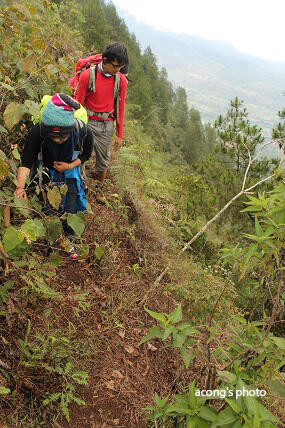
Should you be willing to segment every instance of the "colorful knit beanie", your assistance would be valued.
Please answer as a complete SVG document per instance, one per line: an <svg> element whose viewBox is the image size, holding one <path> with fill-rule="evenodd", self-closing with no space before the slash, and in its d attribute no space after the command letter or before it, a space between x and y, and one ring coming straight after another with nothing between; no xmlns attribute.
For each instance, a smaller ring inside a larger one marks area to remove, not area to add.
<svg viewBox="0 0 285 428"><path fill-rule="evenodd" d="M66 134L70 132L74 129L75 125L74 114L75 110L80 109L80 104L69 96L65 94L57 93L51 98L43 112L41 120L41 126L45 132L50 132L58 134Z"/></svg>

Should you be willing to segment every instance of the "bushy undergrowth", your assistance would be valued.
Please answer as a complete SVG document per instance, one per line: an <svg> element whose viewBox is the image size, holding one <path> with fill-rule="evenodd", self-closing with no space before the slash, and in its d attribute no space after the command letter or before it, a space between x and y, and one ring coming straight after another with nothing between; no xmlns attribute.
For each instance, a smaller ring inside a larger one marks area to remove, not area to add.
<svg viewBox="0 0 285 428"><path fill-rule="evenodd" d="M182 315L169 315L148 311L159 323L160 327L154 327L141 343L154 337L162 339L167 345L180 348L186 368L191 367L190 361L194 358L204 359L206 378L206 389L225 389L235 391L244 388L248 390L265 387L270 397L263 403L271 408L275 393L284 398L283 374L284 364L283 356L284 339L278 336L281 330L274 328L275 321L282 318L284 304L280 276L282 272L282 192L283 186L273 188L271 196L265 192L257 198L252 197L248 203L249 207L242 214L243 203L233 208L189 250L186 257L177 258L178 250L200 230L210 216L210 208L220 210L219 203L234 196L233 190L241 185L241 177L234 186L234 175L230 171L220 175L223 166L216 160L206 160L203 172L202 161L193 167L175 165L175 158L170 154L164 154L155 150L155 142L145 135L135 122L128 123L126 147L122 151L114 171L121 189L132 195L134 200L145 200L146 206L151 206L153 214L166 229L166 234L176 242L176 249L168 254L169 269L164 280L173 296L183 304L185 316L192 321L188 324L179 324L178 331L172 323L182 321ZM273 427L278 420L259 403L260 398L234 401L228 397L224 406L211 405L208 399L197 400L194 395L195 388L193 383L187 395L176 396L174 401L169 397L155 399L156 405L147 409L152 412L150 419L160 426L183 426ZM220 184L216 190L208 175L212 173L206 166L208 161ZM235 242L240 246L230 250L224 250L224 260L219 249ZM191 330L188 343L183 332L183 327ZM241 222L235 230L235 224L240 218ZM204 336L208 346L202 346ZM248 244L248 239L252 240L253 244ZM263 302L263 312L259 308ZM271 333L272 328L277 335ZM271 291L268 295L268 285Z"/></svg>

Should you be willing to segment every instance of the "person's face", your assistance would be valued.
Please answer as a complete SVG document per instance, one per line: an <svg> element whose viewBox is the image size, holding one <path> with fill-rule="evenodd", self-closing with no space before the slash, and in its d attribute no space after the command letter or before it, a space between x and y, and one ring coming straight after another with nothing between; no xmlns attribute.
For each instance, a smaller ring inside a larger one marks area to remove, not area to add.
<svg viewBox="0 0 285 428"><path fill-rule="evenodd" d="M116 59L111 62L108 63L103 61L103 68L105 73L109 73L109 74L113 75L120 71L120 69L125 65L123 64L119 64L117 60Z"/></svg>
<svg viewBox="0 0 285 428"><path fill-rule="evenodd" d="M64 143L68 138L68 134L54 135L56 134L48 134L49 138L51 138L55 143L60 144Z"/></svg>

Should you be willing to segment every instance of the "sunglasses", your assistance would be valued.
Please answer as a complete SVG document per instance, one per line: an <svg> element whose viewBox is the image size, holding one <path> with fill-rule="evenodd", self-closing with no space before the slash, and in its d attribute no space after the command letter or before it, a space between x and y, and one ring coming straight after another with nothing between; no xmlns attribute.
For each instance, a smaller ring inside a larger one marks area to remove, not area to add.
<svg viewBox="0 0 285 428"><path fill-rule="evenodd" d="M121 65L117 64L113 64L112 62L108 63L110 64L114 67L112 68L119 69L123 68L125 64L119 64Z"/></svg>

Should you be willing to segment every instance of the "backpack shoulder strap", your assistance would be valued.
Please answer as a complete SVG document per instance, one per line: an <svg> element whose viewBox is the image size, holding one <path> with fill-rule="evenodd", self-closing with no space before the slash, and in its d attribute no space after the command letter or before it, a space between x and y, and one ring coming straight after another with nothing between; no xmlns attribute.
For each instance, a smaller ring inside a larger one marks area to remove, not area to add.
<svg viewBox="0 0 285 428"><path fill-rule="evenodd" d="M82 121L78 119L75 119L75 126L78 132L79 136L79 140L80 154L82 154L83 150L83 145L85 137L86 139L87 133L87 125Z"/></svg>
<svg viewBox="0 0 285 428"><path fill-rule="evenodd" d="M87 135L87 125L82 121L78 119L75 119L75 126L79 134L79 150L82 155L83 151L84 140ZM84 187L85 192L87 192L87 179L86 172L85 163L84 163L80 165L80 175L82 183L83 189Z"/></svg>
<svg viewBox="0 0 285 428"><path fill-rule="evenodd" d="M120 72L119 72L115 74L114 92L114 99L117 100L115 99L119 98L120 88Z"/></svg>
<svg viewBox="0 0 285 428"><path fill-rule="evenodd" d="M90 67L90 73L88 89L88 95L91 92L95 93L96 91L96 83L97 69L97 65L93 64Z"/></svg>
<svg viewBox="0 0 285 428"><path fill-rule="evenodd" d="M43 155L42 148L44 141L44 136L42 132L42 130L41 123L39 124L40 130L40 150L38 156L38 161L39 163L38 168L39 186L40 189L44 200L46 200L46 196L44 191L43 188ZM31 172L32 174L32 169Z"/></svg>
<svg viewBox="0 0 285 428"><path fill-rule="evenodd" d="M120 124L120 115L119 111L120 95L120 82L121 78L120 76L120 72L119 72L115 74L114 79L115 77L114 88L114 106L116 114L116 120L117 124Z"/></svg>
<svg viewBox="0 0 285 428"><path fill-rule="evenodd" d="M40 130L40 148L38 156L38 160L41 162L43 162L42 146L43 146L44 140L44 138L45 140L44 135L42 131L41 123L39 124Z"/></svg>

